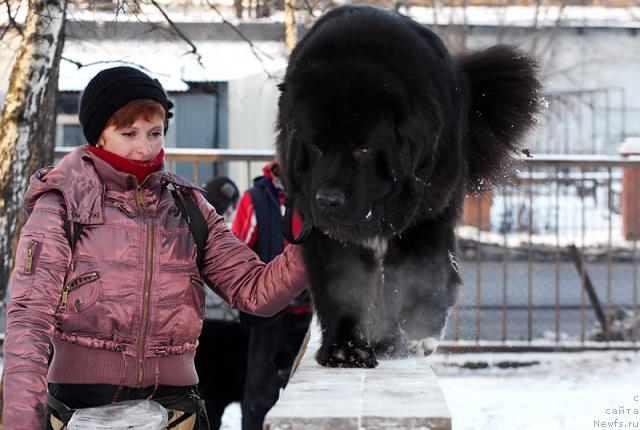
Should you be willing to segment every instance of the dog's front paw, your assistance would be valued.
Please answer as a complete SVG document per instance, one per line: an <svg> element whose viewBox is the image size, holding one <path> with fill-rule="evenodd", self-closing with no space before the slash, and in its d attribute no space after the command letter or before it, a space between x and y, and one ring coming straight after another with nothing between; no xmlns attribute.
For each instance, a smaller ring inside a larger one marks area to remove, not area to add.
<svg viewBox="0 0 640 430"><path fill-rule="evenodd" d="M413 340L409 340L407 347L408 351L413 354L419 356L427 356L435 352L440 342L440 339L435 337L429 337L421 339Z"/></svg>
<svg viewBox="0 0 640 430"><path fill-rule="evenodd" d="M374 349L378 357L386 359L391 359L404 358L410 355L407 344L402 341L402 337L400 333L386 336L374 342Z"/></svg>
<svg viewBox="0 0 640 430"><path fill-rule="evenodd" d="M376 359L374 349L366 342L347 341L329 342L322 346L318 352L316 358L319 364L326 367L340 367L363 368L372 368L376 367L378 363Z"/></svg>

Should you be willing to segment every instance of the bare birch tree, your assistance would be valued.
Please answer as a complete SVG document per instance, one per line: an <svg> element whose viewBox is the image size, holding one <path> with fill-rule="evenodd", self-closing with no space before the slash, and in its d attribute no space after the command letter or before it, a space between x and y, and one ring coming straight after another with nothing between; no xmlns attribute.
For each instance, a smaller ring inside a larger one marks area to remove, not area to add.
<svg viewBox="0 0 640 430"><path fill-rule="evenodd" d="M10 81L0 122L0 254L1 258L0 273L0 293L3 298L9 278L17 236L24 219L21 203L31 175L38 168L52 163L54 154L55 138L56 101L59 65L64 41L64 26L67 4L67 0L31 0L26 20L22 30L24 35L11 75Z"/></svg>
<svg viewBox="0 0 640 430"><path fill-rule="evenodd" d="M292 0L285 0L284 6L285 8L285 42L288 54L290 54L295 46L297 42L297 26L295 16L295 7Z"/></svg>

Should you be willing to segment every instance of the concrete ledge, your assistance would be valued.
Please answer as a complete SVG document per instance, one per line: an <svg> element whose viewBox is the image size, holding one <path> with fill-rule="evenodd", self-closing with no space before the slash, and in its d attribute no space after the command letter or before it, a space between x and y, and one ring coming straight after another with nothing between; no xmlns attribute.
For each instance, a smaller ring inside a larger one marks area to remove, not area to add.
<svg viewBox="0 0 640 430"><path fill-rule="evenodd" d="M333 430L352 429L398 430L402 429L451 430L451 416L436 377L426 358L381 361L376 369L343 369L323 368L317 364L314 357L319 344L319 331L314 322L308 347L293 377L275 405L266 417L264 428L268 430L314 430L329 429Z"/></svg>

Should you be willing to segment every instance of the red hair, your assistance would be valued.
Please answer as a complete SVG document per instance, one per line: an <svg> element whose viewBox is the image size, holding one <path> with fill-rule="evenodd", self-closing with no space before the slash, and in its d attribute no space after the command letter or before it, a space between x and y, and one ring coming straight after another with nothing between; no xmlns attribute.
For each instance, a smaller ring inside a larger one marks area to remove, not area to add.
<svg viewBox="0 0 640 430"><path fill-rule="evenodd" d="M166 112L162 104L153 100L145 99L136 99L119 108L110 118L104 128L114 126L118 129L121 129L129 127L139 119L143 119L150 122L158 118L162 119L165 124L165 131L167 127L167 123Z"/></svg>

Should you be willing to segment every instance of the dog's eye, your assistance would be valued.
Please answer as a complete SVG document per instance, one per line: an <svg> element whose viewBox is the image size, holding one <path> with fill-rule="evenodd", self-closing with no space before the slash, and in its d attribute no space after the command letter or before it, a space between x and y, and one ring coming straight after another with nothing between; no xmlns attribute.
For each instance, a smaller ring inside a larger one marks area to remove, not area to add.
<svg viewBox="0 0 640 430"><path fill-rule="evenodd" d="M313 153L315 153L317 155L322 155L322 151L318 146L314 144L310 144L310 148L312 149Z"/></svg>
<svg viewBox="0 0 640 430"><path fill-rule="evenodd" d="M365 157L369 155L370 153L370 149L367 147L357 147L353 152L356 157Z"/></svg>

